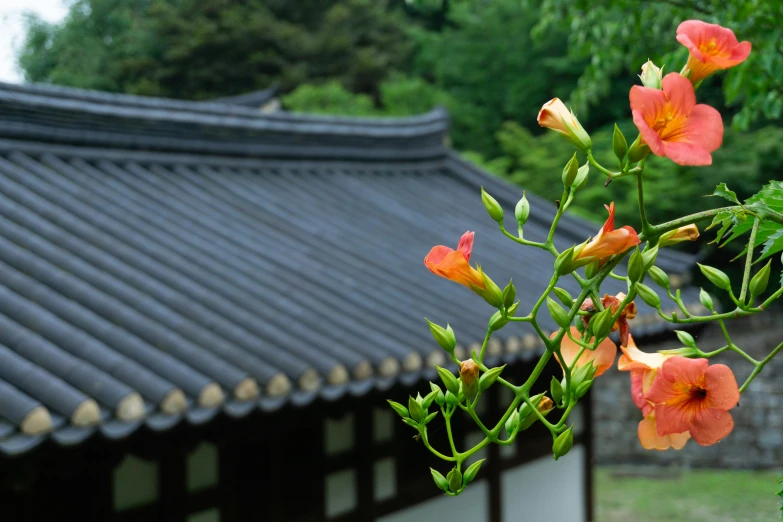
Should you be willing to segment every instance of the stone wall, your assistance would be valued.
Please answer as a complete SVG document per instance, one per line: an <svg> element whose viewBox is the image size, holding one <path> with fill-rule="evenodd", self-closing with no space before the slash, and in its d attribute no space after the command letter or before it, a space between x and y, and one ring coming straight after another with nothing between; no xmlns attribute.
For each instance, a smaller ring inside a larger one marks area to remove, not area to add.
<svg viewBox="0 0 783 522"><path fill-rule="evenodd" d="M770 362L743 393L739 406L731 410L735 423L734 431L725 439L712 447L701 447L690 440L683 450L653 451L644 450L639 443L636 431L642 415L630 399L630 378L627 372L609 371L595 381L593 388L594 449L597 464L637 463L680 466L684 467L779 468L783 462L783 354ZM756 359L764 358L783 338L783 314L770 312L747 318L733 320L726 323L734 342ZM710 325L694 336L700 349L707 351L725 346L725 340L717 325ZM724 353L712 359L711 363L728 363L735 373L740 386L753 368L736 353ZM646 351L675 348L680 346L672 332L669 341L639 347Z"/></svg>

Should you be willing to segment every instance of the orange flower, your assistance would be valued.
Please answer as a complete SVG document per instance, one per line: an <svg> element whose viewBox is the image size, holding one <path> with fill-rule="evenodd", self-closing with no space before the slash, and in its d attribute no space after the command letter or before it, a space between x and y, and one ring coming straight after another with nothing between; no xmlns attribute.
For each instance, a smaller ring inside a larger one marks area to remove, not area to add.
<svg viewBox="0 0 783 522"><path fill-rule="evenodd" d="M720 147L723 135L723 125L721 117L717 110L705 104L696 104L695 94L692 83L678 73L670 73L662 79L662 90L639 86L632 86L629 97L634 122L640 132L642 139L656 155L669 158L680 165L710 165L712 161L711 152Z"/></svg>
<svg viewBox="0 0 783 522"><path fill-rule="evenodd" d="M460 365L459 373L463 386L463 391L466 396L471 397L475 395L477 390L480 367L471 359L462 361Z"/></svg>
<svg viewBox="0 0 783 522"><path fill-rule="evenodd" d="M425 266L435 274L463 285L471 289L485 290L486 286L481 273L469 265L474 239L474 232L468 231L463 234L456 250L441 245L433 247L429 253L424 259Z"/></svg>
<svg viewBox="0 0 783 522"><path fill-rule="evenodd" d="M615 210L613 201L609 206L605 206L609 213L609 216L599 233L583 248L577 254L574 258L574 260L593 258L597 259L601 261L613 255L621 253L628 249L640 243L638 236L632 227L626 226L615 230L614 225L614 218Z"/></svg>
<svg viewBox="0 0 783 522"><path fill-rule="evenodd" d="M699 230L695 224L691 224L666 233L661 236L659 240L659 247L663 247L685 241L694 241L699 238Z"/></svg>
<svg viewBox="0 0 783 522"><path fill-rule="evenodd" d="M599 376L611 367L614 362L617 350L616 344L607 337L593 350L585 349L576 364L576 369L592 362L596 368L595 377ZM562 368L564 363L568 366L572 365L578 353L582 349L579 345L570 339L567 334L561 339L560 351L564 361L561 361L555 353L555 357ZM581 334L576 327L572 326L570 330L571 334L575 339L579 339L589 343L593 339L587 340L581 339ZM557 335L557 331L549 337L553 338Z"/></svg>
<svg viewBox="0 0 783 522"><path fill-rule="evenodd" d="M678 450L683 448L691 434L687 431L659 436L654 405L645 399L645 395L649 390L654 381L659 369L669 356L658 353L646 353L637 348L631 336L629 336L628 344L620 347L623 353L618 361L618 371L630 371L631 381L631 392L633 402L642 412L644 418L638 425L638 435L641 445L646 449L665 450L671 448Z"/></svg>
<svg viewBox="0 0 783 522"><path fill-rule="evenodd" d="M557 98L553 98L542 106L539 112L537 119L540 126L548 128L562 134L578 148L583 151L592 148L592 143L590 138L573 113L569 111L562 101Z"/></svg>
<svg viewBox="0 0 783 522"><path fill-rule="evenodd" d="M655 409L657 433L661 436L688 431L697 443L703 446L709 446L721 440L732 431L734 424L730 411L739 402L739 390L733 373L727 366L719 364L710 366L706 359L691 359L675 356L664 361L651 386L643 398L653 403Z"/></svg>
<svg viewBox="0 0 783 522"><path fill-rule="evenodd" d="M635 318L637 311L634 301L625 306L618 319L613 325L611 329L612 332L619 330L620 334L621 347L627 345L629 341L630 331L628 320ZM601 300L604 308L611 308L613 315L617 313L622 302L626 298L626 294L621 292L614 296L605 295ZM590 298L587 298L580 308L584 311L595 312L594 304ZM589 324L591 315L585 315L581 317L586 328Z"/></svg>
<svg viewBox="0 0 783 522"><path fill-rule="evenodd" d="M747 40L739 43L733 31L715 24L710 24L696 20L689 20L681 23L677 30L677 40L689 50L690 54L685 70L691 82L695 83L707 77L718 70L726 69L742 63L749 56L752 46Z"/></svg>

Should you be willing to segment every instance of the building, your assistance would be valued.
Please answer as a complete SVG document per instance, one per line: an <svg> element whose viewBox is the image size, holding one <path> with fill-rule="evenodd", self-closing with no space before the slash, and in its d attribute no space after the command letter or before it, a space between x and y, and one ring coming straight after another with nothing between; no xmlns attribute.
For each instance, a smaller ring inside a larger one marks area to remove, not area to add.
<svg viewBox="0 0 783 522"><path fill-rule="evenodd" d="M498 283L513 275L521 299L540 295L550 275L551 257L503 239L479 202L481 185L512 209L521 192L467 164L445 146L449 123L444 111L391 120L305 116L258 109L230 99L209 103L156 99L36 85L0 85L0 504L4 520L47 520L71 514L81 520L195 522L350 520L416 521L437 509L460 512L464 520L509 521L543 510L559 520L590 520L590 411L583 409L576 448L557 464L551 460L549 435L533 429L523 443L501 453L495 446L475 484L457 500L439 496L427 470L429 456L386 406L385 398L402 400L434 378L433 366L448 364L422 319L454 324L464 358L484 333L489 307L463 288L432 276L421 264L431 245L455 242L466 229L477 230L474 257ZM522 377L540 348L530 330L509 326L488 346L490 357L509 363L507 374ZM557 240L560 248L582 241L598 228L567 216L561 223ZM525 232L531 239L544 235L555 205L530 197L533 213ZM670 273L686 273L690 260L662 251L658 264ZM574 503L546 503L553 481L575 492ZM643 306L634 331L638 337L662 331ZM485 402L486 416L497 415L498 398L493 391ZM476 434L460 424L455 430L474 442ZM608 292L623 291L621 283L608 280Z"/></svg>

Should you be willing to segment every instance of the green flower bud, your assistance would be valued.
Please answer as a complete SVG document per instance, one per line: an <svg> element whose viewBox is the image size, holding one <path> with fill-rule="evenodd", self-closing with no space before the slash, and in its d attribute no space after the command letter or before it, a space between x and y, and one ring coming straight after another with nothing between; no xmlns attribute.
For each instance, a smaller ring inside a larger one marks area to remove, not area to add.
<svg viewBox="0 0 783 522"><path fill-rule="evenodd" d="M589 170L589 163L585 163L582 167L579 168L576 178L571 188L576 191L581 190L586 184L588 180Z"/></svg>
<svg viewBox="0 0 783 522"><path fill-rule="evenodd" d="M624 136L617 125L615 123L613 134L612 145L614 153L621 165L623 164L628 148L627 142Z"/></svg>
<svg viewBox="0 0 783 522"><path fill-rule="evenodd" d="M438 488L445 492L449 490L449 483L443 475L436 470L432 468L430 468L431 473L434 481Z"/></svg>
<svg viewBox="0 0 783 522"><path fill-rule="evenodd" d="M490 195L485 191L482 186L481 192L481 196L482 202L487 211L491 218L500 224L502 224L504 215L502 208L498 202Z"/></svg>
<svg viewBox="0 0 783 522"><path fill-rule="evenodd" d="M489 322L489 326L490 330L495 331L502 329L508 322L508 319L502 315L501 311L496 311L492 316Z"/></svg>
<svg viewBox="0 0 783 522"><path fill-rule="evenodd" d="M459 383L457 379L453 373L446 369L436 366L437 371L447 390L456 396L459 392Z"/></svg>
<svg viewBox="0 0 783 522"><path fill-rule="evenodd" d="M450 491L455 493L461 489L463 484L463 478L461 473L456 467L451 470L447 476L448 483Z"/></svg>
<svg viewBox="0 0 783 522"><path fill-rule="evenodd" d="M660 309L660 299L656 292L647 286L641 283L636 283L636 290L638 294L647 305L654 307L652 308Z"/></svg>
<svg viewBox="0 0 783 522"><path fill-rule="evenodd" d="M504 426L507 434L510 436L515 430L518 427L520 418L517 410L515 409L511 415L507 420Z"/></svg>
<svg viewBox="0 0 783 522"><path fill-rule="evenodd" d="M700 288L699 298L702 305L710 311L714 311L714 304L712 298L709 293L702 288Z"/></svg>
<svg viewBox="0 0 783 522"><path fill-rule="evenodd" d="M553 376L551 380L550 386L550 390L552 397L556 403L560 404L563 394L563 389L561 384L559 380L558 380Z"/></svg>
<svg viewBox="0 0 783 522"><path fill-rule="evenodd" d="M573 299L571 295L565 290L556 286L553 291L558 298L563 304L569 308L573 305Z"/></svg>
<svg viewBox="0 0 783 522"><path fill-rule="evenodd" d="M533 404L542 416L546 416L554 409L555 405L551 399L543 394L538 395L530 398L531 403ZM527 404L523 404L520 408L520 419L521 419L519 431L524 431L534 424L539 418Z"/></svg>
<svg viewBox="0 0 783 522"><path fill-rule="evenodd" d="M573 445L573 431L572 433L573 426L570 426L567 430L560 434L556 439L553 445L552 449L555 460L557 460L569 452Z"/></svg>
<svg viewBox="0 0 783 522"><path fill-rule="evenodd" d="M490 369L487 372L483 373L479 379L479 388L482 392L487 390L498 378L505 367L505 365Z"/></svg>
<svg viewBox="0 0 783 522"><path fill-rule="evenodd" d="M590 328L595 336L600 339L604 338L609 335L612 325L613 327L612 318L612 312L611 308L605 308L603 311L596 314L591 317L589 323Z"/></svg>
<svg viewBox="0 0 783 522"><path fill-rule="evenodd" d="M730 278L723 272L716 268L697 263L701 271L705 277L717 287L723 290L729 291L731 287Z"/></svg>
<svg viewBox="0 0 783 522"><path fill-rule="evenodd" d="M503 289L502 296L503 303L506 308L510 307L514 302L516 298L516 291L512 281L510 281L508 285Z"/></svg>
<svg viewBox="0 0 783 522"><path fill-rule="evenodd" d="M628 264L628 277L631 282L637 282L641 280L644 274L644 261L642 256L637 247L632 253L629 259Z"/></svg>
<svg viewBox="0 0 783 522"><path fill-rule="evenodd" d="M400 417L405 418L409 418L409 413L408 409L401 404L390 400L386 400L392 408Z"/></svg>
<svg viewBox="0 0 783 522"><path fill-rule="evenodd" d="M627 153L628 157L628 163L631 164L636 163L647 157L651 151L648 145L646 145L641 139L640 135L631 145Z"/></svg>
<svg viewBox="0 0 783 522"><path fill-rule="evenodd" d="M563 171L561 178L564 185L566 189L569 189L573 184L575 180L578 173L579 165L576 156L576 152L566 165Z"/></svg>
<svg viewBox="0 0 783 522"><path fill-rule="evenodd" d="M653 281L659 286L663 288L668 290L670 287L670 281L668 275L664 271L659 268L655 266L651 266L648 273Z"/></svg>
<svg viewBox="0 0 783 522"><path fill-rule="evenodd" d="M445 401L447 406L452 407L456 406L457 402L457 395L453 394L451 391L447 391L445 395Z"/></svg>
<svg viewBox="0 0 783 522"><path fill-rule="evenodd" d="M660 350L659 353L666 355L688 357L694 357L700 355L698 349L694 347L683 347L675 349L667 350Z"/></svg>
<svg viewBox="0 0 783 522"><path fill-rule="evenodd" d="M592 279L598 272L600 267L598 261L594 261L586 265L585 270L585 278Z"/></svg>
<svg viewBox="0 0 783 522"><path fill-rule="evenodd" d="M477 475L483 463L486 459L481 459L468 467L465 472L463 478L463 484L466 485L473 481Z"/></svg>
<svg viewBox="0 0 783 522"><path fill-rule="evenodd" d="M432 391L436 394L434 399L436 403L439 407L443 407L445 403L445 396L442 390L439 386L434 383L430 382L430 386Z"/></svg>
<svg viewBox="0 0 783 522"><path fill-rule="evenodd" d="M438 412L436 411L426 416L427 417L422 421L421 425L426 425L432 421L438 414Z"/></svg>
<svg viewBox="0 0 783 522"><path fill-rule="evenodd" d="M528 201L526 197L526 193L523 191L523 196L518 202L515 208L515 216L519 227L522 228L526 222L529 216L530 212L530 206Z"/></svg>
<svg viewBox="0 0 783 522"><path fill-rule="evenodd" d="M685 346L695 348L696 346L695 341L691 334L685 331L675 330L675 332L680 342Z"/></svg>
<svg viewBox="0 0 783 522"><path fill-rule="evenodd" d="M551 316L554 320L557 325L563 328L567 328L570 324L570 320L568 314L564 308L555 301L549 297L547 297L547 307Z"/></svg>
<svg viewBox="0 0 783 522"><path fill-rule="evenodd" d="M452 329L448 323L446 329L432 322L425 318L429 326L432 336L441 347L449 354L453 354L456 344L456 340L455 335Z"/></svg>
<svg viewBox="0 0 783 522"><path fill-rule="evenodd" d="M512 318L515 314L517 310L520 303L521 302L517 301L507 308L507 315Z"/></svg>
<svg viewBox="0 0 783 522"><path fill-rule="evenodd" d="M594 381L595 380L591 379L581 383L576 389L574 393L575 400L581 399L587 392L590 388Z"/></svg>
<svg viewBox="0 0 783 522"><path fill-rule="evenodd" d="M771 266L771 259L751 280L749 286L751 297L751 302L757 296L762 294L767 288L770 276Z"/></svg>
<svg viewBox="0 0 783 522"><path fill-rule="evenodd" d="M482 292L482 297L492 306L496 308L501 308L503 305L503 299L502 292L498 286L480 269L480 274L485 285L486 291Z"/></svg>
<svg viewBox="0 0 783 522"><path fill-rule="evenodd" d="M644 86L647 87L660 90L662 89L662 68L658 68L654 63L649 60L644 64L642 66L642 74L639 76Z"/></svg>
<svg viewBox="0 0 783 522"><path fill-rule="evenodd" d="M410 416L413 420L418 422L422 420L424 416L424 411L422 406L417 400L412 397L409 397L408 409L410 413Z"/></svg>
<svg viewBox="0 0 783 522"><path fill-rule="evenodd" d="M644 273L648 272L653 265L657 257L659 249L658 245L657 245L642 253L642 256L644 264Z"/></svg>

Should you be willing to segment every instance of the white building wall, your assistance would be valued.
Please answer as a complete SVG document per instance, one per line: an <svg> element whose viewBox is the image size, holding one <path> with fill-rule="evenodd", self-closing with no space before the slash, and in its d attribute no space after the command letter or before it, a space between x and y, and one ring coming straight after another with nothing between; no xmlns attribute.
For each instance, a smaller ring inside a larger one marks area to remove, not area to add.
<svg viewBox="0 0 783 522"><path fill-rule="evenodd" d="M457 497L441 496L437 498L391 514L385 517L379 518L376 522L415 522L428 521L433 522L452 521L488 522L489 518L488 495L488 489L486 481L478 481L469 485L462 494Z"/></svg>
<svg viewBox="0 0 783 522"><path fill-rule="evenodd" d="M556 461L550 456L545 456L523 465L503 472L501 476L501 494L503 522L535 522L540 521L563 522L584 522L586 517L584 511L585 503L584 492L584 447L578 444L565 456ZM453 520L471 520L466 518Z"/></svg>

